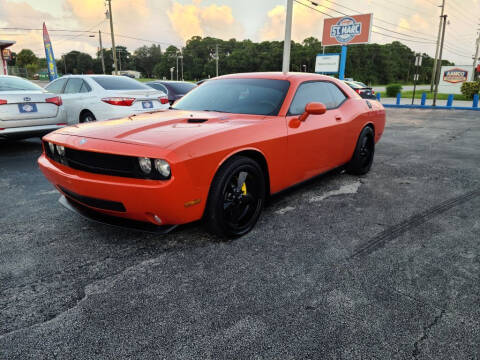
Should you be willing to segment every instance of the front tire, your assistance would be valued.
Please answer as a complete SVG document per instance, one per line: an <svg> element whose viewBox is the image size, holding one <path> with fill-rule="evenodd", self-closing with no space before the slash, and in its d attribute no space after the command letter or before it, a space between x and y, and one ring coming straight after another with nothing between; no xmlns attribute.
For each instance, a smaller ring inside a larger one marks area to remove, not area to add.
<svg viewBox="0 0 480 360"><path fill-rule="evenodd" d="M79 121L81 123L85 123L92 122L96 121L96 119L94 115L89 111L83 111L80 116Z"/></svg>
<svg viewBox="0 0 480 360"><path fill-rule="evenodd" d="M250 158L242 156L236 156L226 161L219 170L213 179L205 211L204 220L209 230L216 235L223 237L235 238L246 234L254 227L260 215L264 205L266 195L265 176L259 164Z"/></svg>
<svg viewBox="0 0 480 360"><path fill-rule="evenodd" d="M371 127L367 126L362 131L357 141L354 153L351 160L345 167L347 172L354 175L363 175L369 172L371 168L373 162L375 149L374 132Z"/></svg>

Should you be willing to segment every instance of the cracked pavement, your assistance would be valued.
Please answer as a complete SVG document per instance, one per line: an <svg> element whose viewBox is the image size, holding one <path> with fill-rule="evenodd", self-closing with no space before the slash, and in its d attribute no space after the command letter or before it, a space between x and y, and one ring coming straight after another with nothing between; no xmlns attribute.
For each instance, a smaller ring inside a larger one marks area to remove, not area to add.
<svg viewBox="0 0 480 360"><path fill-rule="evenodd" d="M135 232L92 223L63 208L57 201L59 196L38 170L36 159L41 152L39 139L0 143L0 359L300 359L480 359L480 117L476 111L387 110L387 128L378 146L372 171L364 177L354 177L337 170L272 197L255 230L238 240L223 242L208 235L199 223L182 226L165 236Z"/></svg>

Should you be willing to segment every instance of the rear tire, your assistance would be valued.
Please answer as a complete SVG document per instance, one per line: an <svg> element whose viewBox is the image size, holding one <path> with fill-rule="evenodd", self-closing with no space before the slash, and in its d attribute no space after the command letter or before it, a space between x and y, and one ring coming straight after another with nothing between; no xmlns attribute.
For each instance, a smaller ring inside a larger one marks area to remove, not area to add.
<svg viewBox="0 0 480 360"><path fill-rule="evenodd" d="M345 167L347 172L354 175L363 175L369 172L373 163L375 147L374 135L374 131L371 127L367 126L362 131L357 141L354 153L351 160Z"/></svg>
<svg viewBox="0 0 480 360"><path fill-rule="evenodd" d="M94 115L89 111L83 111L80 116L79 121L81 123L85 123L92 122L96 121L96 119Z"/></svg>
<svg viewBox="0 0 480 360"><path fill-rule="evenodd" d="M266 195L265 176L259 164L250 158L242 156L236 156L226 161L218 171L212 182L204 216L205 223L210 232L221 237L235 238L246 234L254 227L262 211L264 204Z"/></svg>

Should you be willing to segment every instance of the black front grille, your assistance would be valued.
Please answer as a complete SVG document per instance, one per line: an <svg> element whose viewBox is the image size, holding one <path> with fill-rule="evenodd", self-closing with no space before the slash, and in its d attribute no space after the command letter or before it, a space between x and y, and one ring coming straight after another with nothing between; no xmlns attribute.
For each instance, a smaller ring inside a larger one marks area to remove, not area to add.
<svg viewBox="0 0 480 360"><path fill-rule="evenodd" d="M65 159L68 166L78 170L94 173L118 176L140 178L144 178L140 173L136 171L138 166L138 162L137 158L128 156L108 154L76 150L69 148L65 148Z"/></svg>
<svg viewBox="0 0 480 360"><path fill-rule="evenodd" d="M166 178L162 177L154 167L152 161L152 170L151 174L146 175L140 169L137 157L94 152L73 149L65 147L65 156L61 157L56 149L52 152L49 147L48 143L44 141L45 154L50 158L57 162L69 167L86 172L100 174L123 177L146 179L157 179L166 180Z"/></svg>
<svg viewBox="0 0 480 360"><path fill-rule="evenodd" d="M67 196L84 204L92 207L100 209L116 211L121 212L127 211L122 203L108 200L94 198L81 195L75 193L62 187L63 186L58 186L61 191Z"/></svg>

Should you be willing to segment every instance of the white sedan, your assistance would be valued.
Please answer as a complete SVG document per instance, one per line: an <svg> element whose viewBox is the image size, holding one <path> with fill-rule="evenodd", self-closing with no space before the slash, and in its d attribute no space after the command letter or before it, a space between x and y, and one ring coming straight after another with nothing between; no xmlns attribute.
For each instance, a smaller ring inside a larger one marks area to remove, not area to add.
<svg viewBox="0 0 480 360"><path fill-rule="evenodd" d="M0 138L9 138L18 139L36 136L42 136L47 133L67 125L66 114L63 106L61 97L55 94L49 93L44 89L29 81L19 77L11 76L0 76Z"/></svg>
<svg viewBox="0 0 480 360"><path fill-rule="evenodd" d="M44 88L49 91L61 95L66 110L69 123L74 122L88 122L98 120L106 120L120 118L140 113L168 109L169 105L168 98L165 93L151 88L135 80L125 76L101 75L67 75L53 81Z"/></svg>

